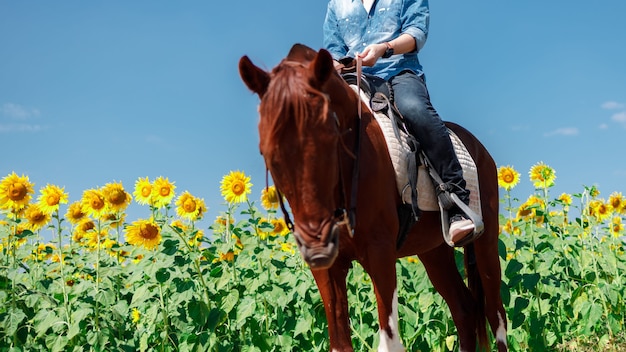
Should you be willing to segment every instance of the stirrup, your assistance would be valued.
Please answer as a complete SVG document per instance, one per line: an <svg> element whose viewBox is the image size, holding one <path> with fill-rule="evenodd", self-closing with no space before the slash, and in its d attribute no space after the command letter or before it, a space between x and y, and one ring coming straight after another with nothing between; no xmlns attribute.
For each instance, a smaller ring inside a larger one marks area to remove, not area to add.
<svg viewBox="0 0 626 352"><path fill-rule="evenodd" d="M462 247L476 240L484 231L484 224L481 216L477 214L454 193L448 193L449 196L460 209L474 224L474 231L467 235L456 243L452 241L449 232L449 217L448 210L439 202L441 217L443 237L446 243L451 247Z"/></svg>

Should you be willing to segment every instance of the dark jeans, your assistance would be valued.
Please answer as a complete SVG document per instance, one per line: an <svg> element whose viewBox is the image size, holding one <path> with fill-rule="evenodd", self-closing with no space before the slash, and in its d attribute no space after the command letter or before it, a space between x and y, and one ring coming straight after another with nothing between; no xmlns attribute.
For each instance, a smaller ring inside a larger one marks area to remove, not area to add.
<svg viewBox="0 0 626 352"><path fill-rule="evenodd" d="M458 195L463 202L469 205L469 192L466 188L466 183L463 177L462 169L455 153L446 128L442 120L432 105L423 76L419 76L410 71L404 71L391 79L390 83L394 91L394 98L398 109L407 123L409 130L417 139L436 172L440 175L443 182L450 185L450 190Z"/></svg>

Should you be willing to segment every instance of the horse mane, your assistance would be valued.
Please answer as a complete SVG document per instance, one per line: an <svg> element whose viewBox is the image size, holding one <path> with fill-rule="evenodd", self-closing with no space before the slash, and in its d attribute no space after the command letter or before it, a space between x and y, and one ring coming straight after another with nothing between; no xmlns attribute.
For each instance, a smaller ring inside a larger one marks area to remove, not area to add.
<svg viewBox="0 0 626 352"><path fill-rule="evenodd" d="M284 59L270 72L271 80L267 90L262 99L259 109L262 122L267 130L262 132L268 137L262 142L266 145L271 145L279 138L281 133L285 131L287 126L293 123L297 130L299 136L305 135L307 127L326 122L328 113L328 97L322 92L310 85L308 76L306 76L308 69L306 63ZM317 108L312 104L317 101L323 105Z"/></svg>

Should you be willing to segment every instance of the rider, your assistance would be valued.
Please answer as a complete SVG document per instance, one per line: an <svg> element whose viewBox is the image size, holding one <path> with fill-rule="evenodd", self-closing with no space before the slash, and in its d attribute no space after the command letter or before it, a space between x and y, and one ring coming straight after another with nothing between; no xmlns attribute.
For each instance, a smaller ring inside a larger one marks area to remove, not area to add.
<svg viewBox="0 0 626 352"><path fill-rule="evenodd" d="M427 37L429 25L429 11L428 0L329 0L323 28L324 38L324 46L331 54L335 60L335 68L339 71L345 67L339 60L346 57L362 57L363 72L387 80L392 86L397 107L407 123L409 130L419 141L432 166L439 175L449 191L455 193L465 204L469 204L469 195L459 162L456 156L445 125L431 103L421 65L418 59L418 53L424 45ZM457 242L474 231L474 225L456 205L448 210L450 221L449 232L452 242Z"/></svg>

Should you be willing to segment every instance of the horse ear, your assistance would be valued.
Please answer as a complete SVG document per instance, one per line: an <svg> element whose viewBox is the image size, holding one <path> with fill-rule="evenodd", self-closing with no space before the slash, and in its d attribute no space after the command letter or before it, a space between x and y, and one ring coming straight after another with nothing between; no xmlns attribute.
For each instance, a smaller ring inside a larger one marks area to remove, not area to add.
<svg viewBox="0 0 626 352"><path fill-rule="evenodd" d="M254 65L251 61L247 56L242 56L239 62L239 72L241 77L243 81L249 89L257 94L261 97L265 94L270 81L270 77L267 72Z"/></svg>
<svg viewBox="0 0 626 352"><path fill-rule="evenodd" d="M335 71L332 57L330 53L325 49L321 49L318 53L313 61L310 65L312 69L315 78L318 84L321 85L325 83L333 72Z"/></svg>

